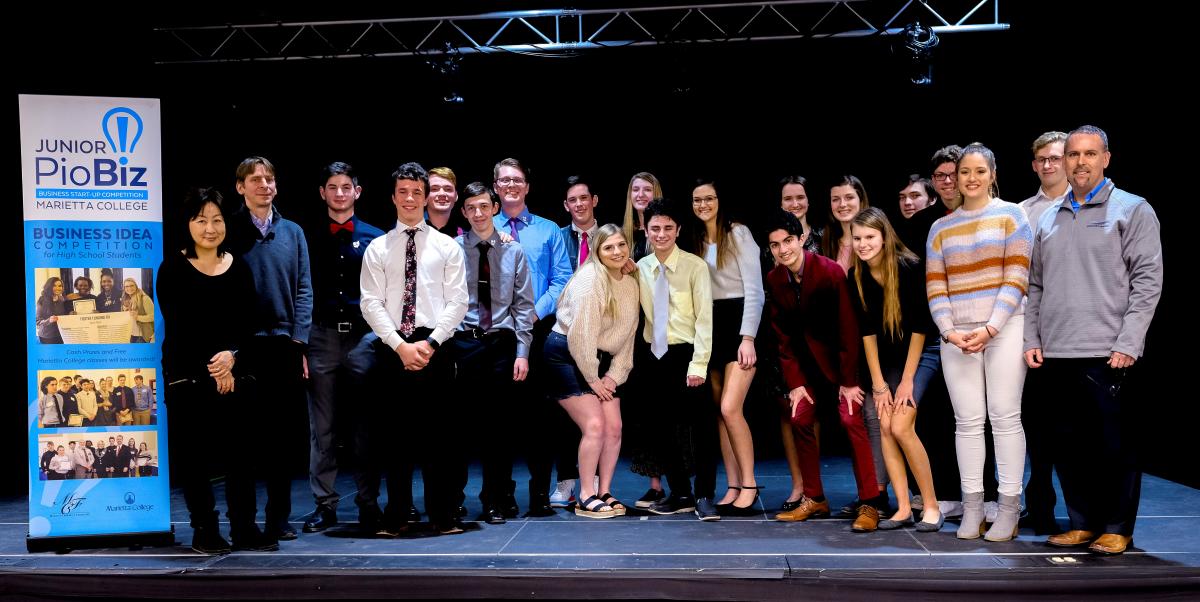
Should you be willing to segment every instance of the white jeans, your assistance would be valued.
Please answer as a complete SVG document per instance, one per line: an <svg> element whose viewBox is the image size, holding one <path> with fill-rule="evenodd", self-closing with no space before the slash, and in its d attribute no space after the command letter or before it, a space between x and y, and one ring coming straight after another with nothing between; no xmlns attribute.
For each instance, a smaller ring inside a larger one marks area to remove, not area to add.
<svg viewBox="0 0 1200 602"><path fill-rule="evenodd" d="M1023 357L1023 315L1014 315L980 353L966 354L951 343L941 343L942 366L956 418L956 446L962 490L968 493L983 492L983 469L985 458L984 430L985 418L991 421L1000 494L1018 497L1022 489L1026 444L1021 419L1021 401L1026 369ZM982 325L955 325L958 332L967 332Z"/></svg>

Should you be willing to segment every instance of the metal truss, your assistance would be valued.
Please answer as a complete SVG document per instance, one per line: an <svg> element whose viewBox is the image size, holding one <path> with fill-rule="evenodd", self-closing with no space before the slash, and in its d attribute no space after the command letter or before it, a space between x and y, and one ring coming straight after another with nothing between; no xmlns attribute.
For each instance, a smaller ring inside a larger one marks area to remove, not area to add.
<svg viewBox="0 0 1200 602"><path fill-rule="evenodd" d="M689 43L749 42L900 35L905 25L918 21L938 33L996 31L1010 28L999 19L999 0L787 0L770 2L712 3L615 9L566 9L511 11L461 15L376 19L161 27L154 30L156 64L452 55L483 53L512 53L553 57L574 56L587 50Z"/></svg>

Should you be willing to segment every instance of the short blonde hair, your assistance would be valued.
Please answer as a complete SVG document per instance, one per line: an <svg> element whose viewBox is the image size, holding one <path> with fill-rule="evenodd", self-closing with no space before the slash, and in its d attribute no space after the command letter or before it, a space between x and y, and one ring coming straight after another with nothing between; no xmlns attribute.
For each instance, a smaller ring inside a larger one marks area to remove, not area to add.
<svg viewBox="0 0 1200 602"><path fill-rule="evenodd" d="M438 176L447 180L454 186L457 188L456 174L448 167L436 167L428 170L428 174L430 177L434 176Z"/></svg>

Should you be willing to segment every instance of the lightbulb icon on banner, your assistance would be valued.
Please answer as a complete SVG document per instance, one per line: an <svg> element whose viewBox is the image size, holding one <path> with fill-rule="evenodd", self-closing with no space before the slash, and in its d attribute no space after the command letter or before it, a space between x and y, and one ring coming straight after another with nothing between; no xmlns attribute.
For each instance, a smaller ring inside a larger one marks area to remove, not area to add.
<svg viewBox="0 0 1200 602"><path fill-rule="evenodd" d="M128 107L114 107L105 113L101 121L102 130L109 144L109 148L122 154L118 161L122 165L127 165L129 159L125 155L133 153L143 133L143 122L139 114ZM130 120L131 116L136 124L136 129L130 139ZM116 142L113 135L115 125Z"/></svg>

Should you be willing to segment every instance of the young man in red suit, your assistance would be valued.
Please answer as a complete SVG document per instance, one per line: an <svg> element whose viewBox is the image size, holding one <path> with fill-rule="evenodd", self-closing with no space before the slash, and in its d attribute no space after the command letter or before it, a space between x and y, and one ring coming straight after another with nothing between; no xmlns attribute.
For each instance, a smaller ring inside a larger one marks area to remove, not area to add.
<svg viewBox="0 0 1200 602"><path fill-rule="evenodd" d="M858 383L858 362L861 340L843 269L834 261L804 250L805 234L799 219L780 209L768 226L769 248L777 264L767 275L766 286L771 320L777 339L782 373L787 387L792 425L796 432L805 496L798 508L775 516L780 521L802 521L814 516L828 516L830 505L823 492L820 476L819 450L814 429L816 402L828 403L836 397L840 417L851 443L853 466L861 504L852 528L855 532L870 532L877 528L879 512L887 507L886 493L879 492L875 480L873 457L862 413L864 394Z"/></svg>

